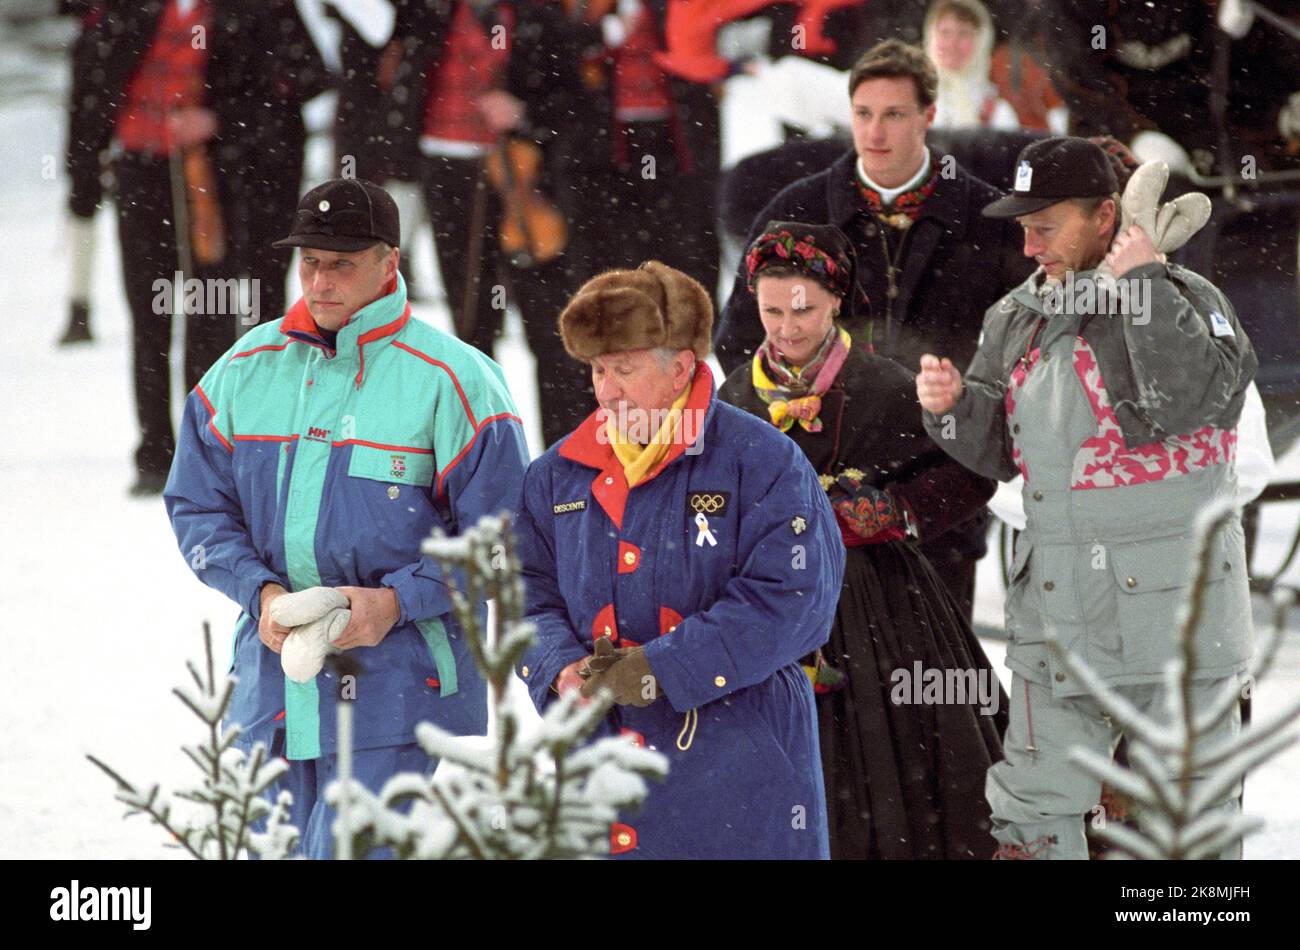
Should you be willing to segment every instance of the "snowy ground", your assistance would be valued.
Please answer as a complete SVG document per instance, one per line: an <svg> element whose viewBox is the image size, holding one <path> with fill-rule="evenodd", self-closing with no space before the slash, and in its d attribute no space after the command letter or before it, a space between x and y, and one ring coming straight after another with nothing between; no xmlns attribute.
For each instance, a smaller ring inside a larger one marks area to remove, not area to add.
<svg viewBox="0 0 1300 950"><path fill-rule="evenodd" d="M163 855L161 833L140 819L124 823L108 781L83 759L92 751L135 779L177 787L193 769L179 751L180 743L197 739L196 722L168 690L182 678L185 660L201 656L201 623L212 622L219 666L225 666L236 608L196 580L179 555L160 500L134 501L126 497L136 432L129 385L128 327L111 212L101 215L93 322L96 345L62 352L53 346L64 318L66 269L61 233L66 184L62 174L61 64L0 39L0 224L5 250L0 260L0 314L7 332L7 370L0 378L4 409L0 417L0 498L4 507L0 575L4 580L0 627L0 667L10 679L0 701L0 858L152 858ZM1246 810L1267 820L1266 830L1246 843L1248 858L1300 857L1300 749L1294 749L1250 776ZM1300 629L1295 616L1275 673L1256 693L1256 716L1265 716L1300 689ZM531 380L535 369L514 319L497 354L511 380ZM988 629L1000 627L1001 587L992 557L980 577L977 620ZM1300 512L1293 507L1269 513L1262 544L1277 560ZM535 398L529 385L514 386L535 451L540 444ZM416 250L417 278L437 294L427 233ZM447 311L435 302L415 307L418 316L445 328ZM1004 646L992 637L984 644L999 667ZM1300 477L1300 457L1285 460L1292 477Z"/></svg>

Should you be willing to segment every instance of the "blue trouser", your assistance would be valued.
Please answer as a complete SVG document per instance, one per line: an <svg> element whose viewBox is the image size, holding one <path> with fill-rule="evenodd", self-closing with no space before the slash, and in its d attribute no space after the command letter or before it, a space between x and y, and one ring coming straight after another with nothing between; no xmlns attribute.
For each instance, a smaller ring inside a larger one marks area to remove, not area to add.
<svg viewBox="0 0 1300 950"><path fill-rule="evenodd" d="M313 760L288 761L289 771L266 791L267 796L272 802L281 790L288 790L293 796L289 820L300 833L299 849L302 855L312 859L332 859L334 855L333 824L336 810L325 802L325 792L331 781L337 778L338 758L334 753ZM354 750L352 760L353 778L376 795L391 777L399 772L414 772L431 776L439 760L429 758L416 743L406 745ZM389 848L373 850L366 858L387 860L393 856Z"/></svg>

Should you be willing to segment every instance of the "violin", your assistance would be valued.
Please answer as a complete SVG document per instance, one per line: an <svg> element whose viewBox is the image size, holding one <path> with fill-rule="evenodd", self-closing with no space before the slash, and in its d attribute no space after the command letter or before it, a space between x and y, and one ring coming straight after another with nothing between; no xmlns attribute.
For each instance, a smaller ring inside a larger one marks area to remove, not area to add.
<svg viewBox="0 0 1300 950"><path fill-rule="evenodd" d="M516 267L525 268L549 262L563 251L567 242L567 228L564 216L538 189L543 163L542 149L535 143L501 133L498 137L498 147L485 158L485 170L489 182L502 198L502 217L498 227L500 247Z"/></svg>

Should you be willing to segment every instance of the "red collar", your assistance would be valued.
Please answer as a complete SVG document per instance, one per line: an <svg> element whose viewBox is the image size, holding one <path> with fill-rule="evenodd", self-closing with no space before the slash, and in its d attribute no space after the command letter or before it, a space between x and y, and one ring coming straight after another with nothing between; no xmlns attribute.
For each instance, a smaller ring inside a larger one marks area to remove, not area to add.
<svg viewBox="0 0 1300 950"><path fill-rule="evenodd" d="M287 334L294 332L308 334L312 336L319 336L318 328L307 307L305 298L301 298L289 309L281 323L281 332Z"/></svg>
<svg viewBox="0 0 1300 950"><path fill-rule="evenodd" d="M287 334L291 332L305 333L314 336L319 336L318 328L306 304L305 297L300 297L284 316L281 326L281 332ZM396 332L405 323L405 319L409 314L409 303L400 319L366 334L365 338L372 339L386 334L377 331L385 330L389 333ZM385 288L384 297L397 291L396 275ZM351 314L338 329L339 332L350 323L352 316Z"/></svg>
<svg viewBox="0 0 1300 950"><path fill-rule="evenodd" d="M359 389L363 381L365 366L365 345L395 335L404 327L411 317L410 305L408 301L398 318L388 323L371 329L359 335L355 342L360 362L360 368L355 379L356 385ZM298 340L303 338L294 334L304 335L312 339L304 341L321 340L320 331L307 306L304 298L300 298L290 309L281 322L281 333ZM396 276L386 289L386 295L397 291ZM340 333L351 321L350 316L339 329Z"/></svg>
<svg viewBox="0 0 1300 950"><path fill-rule="evenodd" d="M629 490L623 468L604 433L604 414L598 408L560 445L559 456L599 470L592 483L593 496L620 529ZM675 440L666 456L640 484L647 484L702 437L703 421L713 398L713 379L711 371L703 361L698 361L685 408L682 429L685 439Z"/></svg>

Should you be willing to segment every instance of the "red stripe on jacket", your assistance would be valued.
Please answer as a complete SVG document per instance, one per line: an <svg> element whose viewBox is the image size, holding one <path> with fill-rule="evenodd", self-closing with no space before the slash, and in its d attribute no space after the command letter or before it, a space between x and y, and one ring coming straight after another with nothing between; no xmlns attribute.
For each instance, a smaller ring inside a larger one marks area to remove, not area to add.
<svg viewBox="0 0 1300 950"><path fill-rule="evenodd" d="M458 379L450 367L445 363L427 355L400 341L395 341L392 345L423 360L432 365L444 370L451 378L472 428L477 431L478 427L468 400Z"/></svg>
<svg viewBox="0 0 1300 950"><path fill-rule="evenodd" d="M233 454L233 446L220 432L215 425L215 417L216 413L214 408L210 401L199 385L196 385L194 391L202 401L210 416L208 425L215 436L228 451Z"/></svg>
<svg viewBox="0 0 1300 950"><path fill-rule="evenodd" d="M522 425L522 419L513 413L500 413L485 419L475 427L474 434L464 448L448 465L439 476L437 482L437 492L440 497L444 490L443 483L453 468L463 460L469 453L481 432L491 423L504 419L510 419Z"/></svg>
<svg viewBox="0 0 1300 950"><path fill-rule="evenodd" d="M511 419L522 424L521 418L512 413L500 413L480 421L476 420L467 397L456 375L449 365L399 341L394 341L393 346L421 359L428 363L445 371L453 383L473 432L471 439L443 470L437 480L437 494L441 497L444 491L444 482L454 467L467 456L483 429L493 422L504 419Z"/></svg>

